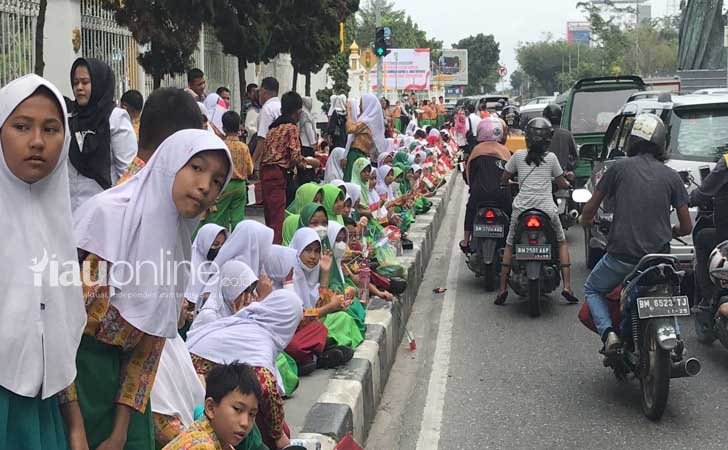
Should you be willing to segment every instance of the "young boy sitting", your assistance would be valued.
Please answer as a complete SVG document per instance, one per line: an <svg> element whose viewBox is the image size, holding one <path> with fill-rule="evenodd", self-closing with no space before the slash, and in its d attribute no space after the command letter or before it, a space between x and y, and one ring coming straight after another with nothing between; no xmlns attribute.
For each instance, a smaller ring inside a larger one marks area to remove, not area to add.
<svg viewBox="0 0 728 450"><path fill-rule="evenodd" d="M204 408L204 416L166 445L163 450L184 450L193 448L197 450L230 450L239 445L254 428L261 395L260 383L254 370L247 364L234 362L226 365L218 365L211 369L206 378L206 390Z"/></svg>

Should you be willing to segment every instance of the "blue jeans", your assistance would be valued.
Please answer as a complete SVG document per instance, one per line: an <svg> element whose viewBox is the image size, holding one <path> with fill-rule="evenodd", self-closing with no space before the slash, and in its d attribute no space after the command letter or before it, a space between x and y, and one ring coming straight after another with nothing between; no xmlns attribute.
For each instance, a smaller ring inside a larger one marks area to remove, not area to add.
<svg viewBox="0 0 728 450"><path fill-rule="evenodd" d="M623 282L624 278L634 269L635 265L624 262L606 253L594 268L585 282L584 291L589 308L595 325L600 336L603 336L605 331L613 326L609 310L606 296Z"/></svg>

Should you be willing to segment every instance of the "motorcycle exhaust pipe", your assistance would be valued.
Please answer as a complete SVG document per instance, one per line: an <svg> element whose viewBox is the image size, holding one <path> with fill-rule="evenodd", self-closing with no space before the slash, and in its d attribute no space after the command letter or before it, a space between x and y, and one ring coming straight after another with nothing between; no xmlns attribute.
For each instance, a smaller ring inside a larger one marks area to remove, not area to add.
<svg viewBox="0 0 728 450"><path fill-rule="evenodd" d="M579 213L577 210L573 209L568 212L568 214L569 216L574 219L578 218L579 214Z"/></svg>
<svg viewBox="0 0 728 450"><path fill-rule="evenodd" d="M698 359L694 358L689 358L678 362L672 363L671 378L675 378L690 377L695 376L700 373L701 369L701 364Z"/></svg>

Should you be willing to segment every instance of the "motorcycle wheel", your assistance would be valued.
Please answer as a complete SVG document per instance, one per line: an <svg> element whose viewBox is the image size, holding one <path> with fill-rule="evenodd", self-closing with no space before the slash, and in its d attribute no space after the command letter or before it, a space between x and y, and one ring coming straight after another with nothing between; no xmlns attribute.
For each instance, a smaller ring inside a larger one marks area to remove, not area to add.
<svg viewBox="0 0 728 450"><path fill-rule="evenodd" d="M484 287L487 292L491 292L495 290L495 264L490 264L483 267L482 275L484 279Z"/></svg>
<svg viewBox="0 0 728 450"><path fill-rule="evenodd" d="M654 322L649 321L642 335L640 358L640 383L642 395L642 405L645 416L654 421L660 420L666 408L669 393L671 362L670 353L659 346L656 331L653 326Z"/></svg>
<svg viewBox="0 0 728 450"><path fill-rule="evenodd" d="M701 311L693 315L694 322L697 339L700 343L707 345L711 345L716 339L716 337L712 330L712 324L708 317L705 317L710 313L707 311Z"/></svg>
<svg viewBox="0 0 728 450"><path fill-rule="evenodd" d="M541 315L540 288L540 280L529 280L528 285L529 293L528 297L529 307L529 313L531 317L538 317Z"/></svg>
<svg viewBox="0 0 728 450"><path fill-rule="evenodd" d="M599 248L594 248L590 247L590 242L592 235L591 230L587 227L584 232L585 234L585 258L588 269L593 269L599 261L604 255L604 250Z"/></svg>

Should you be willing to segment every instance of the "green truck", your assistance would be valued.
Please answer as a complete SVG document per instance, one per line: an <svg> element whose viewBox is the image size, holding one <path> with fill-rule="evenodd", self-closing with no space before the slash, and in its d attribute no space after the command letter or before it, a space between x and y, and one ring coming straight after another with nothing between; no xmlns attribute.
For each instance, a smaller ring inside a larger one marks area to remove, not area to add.
<svg viewBox="0 0 728 450"><path fill-rule="evenodd" d="M640 91L644 91L648 88L639 76L619 76L617 77L604 77L590 78L579 80L571 89L557 97L555 101L561 106L563 112L562 127L571 131L580 150L580 155L595 155L602 145L603 140L610 123L618 111L632 94ZM579 179L589 178L592 172L591 161L594 157L587 157L576 164L575 174Z"/></svg>

